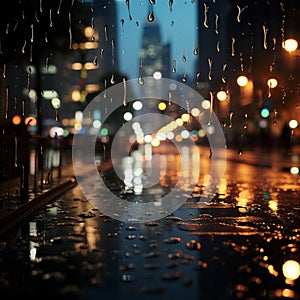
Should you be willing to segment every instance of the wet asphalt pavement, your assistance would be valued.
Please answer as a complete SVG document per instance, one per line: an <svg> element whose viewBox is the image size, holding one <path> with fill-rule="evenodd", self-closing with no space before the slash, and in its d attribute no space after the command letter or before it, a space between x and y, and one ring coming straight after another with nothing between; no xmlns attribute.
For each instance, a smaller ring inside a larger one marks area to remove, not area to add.
<svg viewBox="0 0 300 300"><path fill-rule="evenodd" d="M268 154L263 157L245 153L241 156L231 153L227 162L225 174L216 195L207 202L199 202L205 187L209 170L209 159L205 152L201 167L201 176L193 192L187 191L187 201L178 209L164 218L145 223L123 222L114 219L95 209L76 186L42 208L14 228L0 236L0 291L1 299L27 298L32 299L173 299L300 299L299 268L300 256L299 249L300 233L299 200L299 175L290 174L290 161L273 160L267 161ZM125 187L108 172L106 177L111 189L124 194ZM166 178L173 180L177 157L172 155L169 159L173 159L172 170L167 170ZM287 260L292 262L286 272L283 266ZM182 187L186 189L186 182Z"/></svg>

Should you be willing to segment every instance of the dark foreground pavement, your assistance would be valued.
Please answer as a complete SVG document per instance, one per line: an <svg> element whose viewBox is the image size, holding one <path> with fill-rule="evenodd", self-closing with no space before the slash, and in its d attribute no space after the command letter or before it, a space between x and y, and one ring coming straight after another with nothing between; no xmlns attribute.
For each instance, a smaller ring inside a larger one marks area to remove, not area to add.
<svg viewBox="0 0 300 300"><path fill-rule="evenodd" d="M117 221L94 209L82 194L78 186L73 187L40 208L0 236L0 291L1 299L31 298L36 299L170 299L300 299L299 268L300 256L299 249L300 233L299 176L289 173L288 161L278 161L274 164L263 164L266 159L252 157L252 161L236 160L233 152L228 161L224 178L216 196L207 203L199 202L206 180L208 169L204 159L199 182L192 194L187 190L188 199L185 204L168 216L153 222L143 223L128 223ZM107 177L111 188L120 191L120 184L108 172ZM290 266L286 268L286 261L291 261Z"/></svg>

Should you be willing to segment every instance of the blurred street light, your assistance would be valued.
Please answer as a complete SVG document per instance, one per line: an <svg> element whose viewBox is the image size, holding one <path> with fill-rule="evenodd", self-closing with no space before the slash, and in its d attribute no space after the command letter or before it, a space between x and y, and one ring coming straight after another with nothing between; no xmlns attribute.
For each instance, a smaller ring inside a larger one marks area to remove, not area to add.
<svg viewBox="0 0 300 300"><path fill-rule="evenodd" d="M284 50L285 49L288 52L292 52L296 51L298 47L298 43L297 40L291 38L289 39L288 39L284 41L282 46Z"/></svg>
<svg viewBox="0 0 300 300"><path fill-rule="evenodd" d="M248 82L248 78L246 76L242 75L238 77L237 80L237 84L241 87L242 87L246 86Z"/></svg>
<svg viewBox="0 0 300 300"><path fill-rule="evenodd" d="M269 88L273 88L277 87L278 83L277 79L273 78L271 78L267 80L267 84Z"/></svg>
<svg viewBox="0 0 300 300"><path fill-rule="evenodd" d="M225 101L227 98L227 93L224 91L219 91L217 94L217 99L220 101Z"/></svg>

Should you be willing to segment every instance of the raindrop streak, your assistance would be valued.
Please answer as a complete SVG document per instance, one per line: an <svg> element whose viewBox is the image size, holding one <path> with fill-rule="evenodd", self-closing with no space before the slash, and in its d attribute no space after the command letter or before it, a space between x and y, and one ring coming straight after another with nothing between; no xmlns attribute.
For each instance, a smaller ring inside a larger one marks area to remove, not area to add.
<svg viewBox="0 0 300 300"><path fill-rule="evenodd" d="M41 14L43 11L42 4L42 0L40 0L40 10Z"/></svg>
<svg viewBox="0 0 300 300"><path fill-rule="evenodd" d="M211 124L212 115L213 109L213 93L214 92L210 91L210 113L208 125L209 127Z"/></svg>
<svg viewBox="0 0 300 300"><path fill-rule="evenodd" d="M242 55L244 54L241 52L240 53L240 66L242 73L244 70L243 57Z"/></svg>
<svg viewBox="0 0 300 300"><path fill-rule="evenodd" d="M254 47L252 43L251 48L249 59L250 61L249 65L248 72L251 73L253 63L253 59Z"/></svg>
<svg viewBox="0 0 300 300"><path fill-rule="evenodd" d="M26 115L25 114L25 99L22 99L22 116Z"/></svg>
<svg viewBox="0 0 300 300"><path fill-rule="evenodd" d="M121 23L121 27L125 26L124 25L124 19L121 19L120 21Z"/></svg>
<svg viewBox="0 0 300 300"><path fill-rule="evenodd" d="M45 42L48 43L48 34L49 33L45 32Z"/></svg>
<svg viewBox="0 0 300 300"><path fill-rule="evenodd" d="M187 74L185 70L182 78L182 81L185 82L187 81Z"/></svg>
<svg viewBox="0 0 300 300"><path fill-rule="evenodd" d="M37 11L35 11L35 18L37 23L39 23L40 22L37 15Z"/></svg>
<svg viewBox="0 0 300 300"><path fill-rule="evenodd" d="M172 9L173 4L173 0L169 0L169 9L171 13L172 11L173 7Z"/></svg>
<svg viewBox="0 0 300 300"><path fill-rule="evenodd" d="M142 76L142 70L143 66L142 62L142 58L140 58L139 74L138 82L141 86L142 85L144 84L144 80Z"/></svg>
<svg viewBox="0 0 300 300"><path fill-rule="evenodd" d="M224 74L226 70L227 66L227 64L224 64L222 69L223 75L222 73L222 78L221 79L223 83L226 83L226 78Z"/></svg>
<svg viewBox="0 0 300 300"><path fill-rule="evenodd" d="M61 6L62 2L62 0L60 0L59 5L57 11L58 16L60 13Z"/></svg>
<svg viewBox="0 0 300 300"><path fill-rule="evenodd" d="M18 108L17 107L17 97L15 95L14 100L14 109Z"/></svg>
<svg viewBox="0 0 300 300"><path fill-rule="evenodd" d="M238 12L237 17L237 22L241 22L241 13L249 6L246 6L242 8L239 7L241 6L237 5Z"/></svg>
<svg viewBox="0 0 300 300"><path fill-rule="evenodd" d="M33 24L31 24L31 43L35 42L34 41L34 31Z"/></svg>
<svg viewBox="0 0 300 300"><path fill-rule="evenodd" d="M93 60L93 63L96 67L98 64L98 60L96 55Z"/></svg>
<svg viewBox="0 0 300 300"><path fill-rule="evenodd" d="M275 51L276 49L277 40L276 37L273 37L272 40L273 41L273 45L272 50Z"/></svg>
<svg viewBox="0 0 300 300"><path fill-rule="evenodd" d="M112 74L110 81L111 84L115 84L115 81L114 74Z"/></svg>
<svg viewBox="0 0 300 300"><path fill-rule="evenodd" d="M49 12L49 19L50 27L53 27L52 18L52 10L50 7Z"/></svg>
<svg viewBox="0 0 300 300"><path fill-rule="evenodd" d="M8 77L6 75L7 69L6 64L4 64L3 67L2 77L4 78Z"/></svg>
<svg viewBox="0 0 300 300"><path fill-rule="evenodd" d="M264 49L267 49L267 35L268 29L264 24L263 27L263 43Z"/></svg>
<svg viewBox="0 0 300 300"><path fill-rule="evenodd" d="M91 27L94 28L95 28L95 19L93 16L91 19Z"/></svg>
<svg viewBox="0 0 300 300"><path fill-rule="evenodd" d="M104 50L105 49L101 48L100 53L100 57L103 59Z"/></svg>
<svg viewBox="0 0 300 300"><path fill-rule="evenodd" d="M229 118L229 128L232 128L232 124L233 114L235 113L231 112L230 111Z"/></svg>
<svg viewBox="0 0 300 300"><path fill-rule="evenodd" d="M176 61L174 58L173 62L172 73L175 73L176 71Z"/></svg>
<svg viewBox="0 0 300 300"><path fill-rule="evenodd" d="M115 60L115 42L114 37L111 41L111 45L112 59L112 63L114 66Z"/></svg>
<svg viewBox="0 0 300 300"><path fill-rule="evenodd" d="M25 53L25 49L27 42L25 39L21 52L22 50L22 53Z"/></svg>
<svg viewBox="0 0 300 300"><path fill-rule="evenodd" d="M6 87L5 90L5 119L9 118L8 117L8 108L9 110L8 100L9 96L8 98L8 87Z"/></svg>
<svg viewBox="0 0 300 300"><path fill-rule="evenodd" d="M15 149L14 158L14 166L17 167L18 165L18 150L17 152L18 148L18 141L16 136L14 140L15 146L14 144Z"/></svg>
<svg viewBox="0 0 300 300"><path fill-rule="evenodd" d="M209 8L206 3L202 4L204 5L204 20L203 24L205 28L208 28L207 19L208 21L207 13Z"/></svg>
<svg viewBox="0 0 300 300"><path fill-rule="evenodd" d="M126 80L127 79L123 78L123 105L125 106L127 105L126 101L127 93Z"/></svg>
<svg viewBox="0 0 300 300"><path fill-rule="evenodd" d="M106 24L104 27L105 41L108 41L108 28Z"/></svg>
<svg viewBox="0 0 300 300"><path fill-rule="evenodd" d="M277 124L277 118L278 110L277 112L276 108L274 108L274 114L273 125L276 126Z"/></svg>
<svg viewBox="0 0 300 300"><path fill-rule="evenodd" d="M130 5L129 0L126 0L126 3L128 12L129 20L132 20L132 17L130 11Z"/></svg>
<svg viewBox="0 0 300 300"><path fill-rule="evenodd" d="M235 38L232 37L231 51L231 55L234 56L235 56L235 47L234 49L235 42Z"/></svg>
<svg viewBox="0 0 300 300"><path fill-rule="evenodd" d="M71 22L71 13L69 13L69 49L72 49L72 37Z"/></svg>
<svg viewBox="0 0 300 300"><path fill-rule="evenodd" d="M182 57L182 61L185 62L186 62L185 49L183 51Z"/></svg>
<svg viewBox="0 0 300 300"><path fill-rule="evenodd" d="M172 99L172 94L170 90L168 93L168 101L169 105L171 105Z"/></svg>
<svg viewBox="0 0 300 300"><path fill-rule="evenodd" d="M217 44L216 48L217 52L220 52L220 41L218 41Z"/></svg>
<svg viewBox="0 0 300 300"><path fill-rule="evenodd" d="M29 61L32 62L32 56L33 46L31 43L30 48L30 54Z"/></svg>
<svg viewBox="0 0 300 300"><path fill-rule="evenodd" d="M153 22L155 18L154 17L153 8L151 4L150 9L150 11L147 18L149 22Z"/></svg>
<svg viewBox="0 0 300 300"><path fill-rule="evenodd" d="M107 81L108 80L104 79L104 96L102 97L106 98L107 85Z"/></svg>
<svg viewBox="0 0 300 300"><path fill-rule="evenodd" d="M48 70L49 68L49 58L47 57L45 61L45 69Z"/></svg>
<svg viewBox="0 0 300 300"><path fill-rule="evenodd" d="M31 69L29 66L28 70L27 79L27 88L28 94L30 92L31 88Z"/></svg>
<svg viewBox="0 0 300 300"><path fill-rule="evenodd" d="M212 80L211 74L212 68L212 59L210 58L208 58L209 71L208 72L208 79L211 80Z"/></svg>
<svg viewBox="0 0 300 300"><path fill-rule="evenodd" d="M194 55L198 55L199 53L199 52L198 48L196 44L194 44L194 48L193 53Z"/></svg>
<svg viewBox="0 0 300 300"><path fill-rule="evenodd" d="M218 14L215 14L215 33L218 34L219 34L218 28L218 24L219 16Z"/></svg>
<svg viewBox="0 0 300 300"><path fill-rule="evenodd" d="M242 147L243 139L244 135L242 134L241 133L240 140L238 151L238 155L242 155Z"/></svg>
<svg viewBox="0 0 300 300"><path fill-rule="evenodd" d="M244 115L245 119L244 126L243 124L243 129L246 130L248 125L248 115L246 112Z"/></svg>
<svg viewBox="0 0 300 300"><path fill-rule="evenodd" d="M58 109L55 109L55 121L58 122L59 120Z"/></svg>

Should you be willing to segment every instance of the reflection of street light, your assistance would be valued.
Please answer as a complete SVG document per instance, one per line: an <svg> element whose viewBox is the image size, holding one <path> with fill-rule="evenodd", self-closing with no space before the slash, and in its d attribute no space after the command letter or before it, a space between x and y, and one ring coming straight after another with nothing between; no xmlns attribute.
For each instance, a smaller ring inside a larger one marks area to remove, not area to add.
<svg viewBox="0 0 300 300"><path fill-rule="evenodd" d="M288 52L293 52L298 48L298 44L297 40L291 38L286 40L282 43L283 50L284 49Z"/></svg>
<svg viewBox="0 0 300 300"><path fill-rule="evenodd" d="M248 82L248 78L246 76L242 75L238 77L237 80L237 84L241 87L242 87L246 86Z"/></svg>

